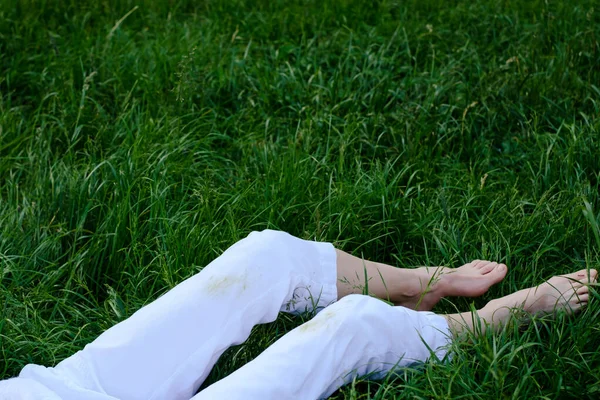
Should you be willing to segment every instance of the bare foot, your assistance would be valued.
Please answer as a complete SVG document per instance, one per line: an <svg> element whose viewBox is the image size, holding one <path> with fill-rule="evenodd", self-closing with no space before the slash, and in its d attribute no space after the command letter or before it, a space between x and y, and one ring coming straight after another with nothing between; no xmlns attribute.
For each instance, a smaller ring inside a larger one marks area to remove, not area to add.
<svg viewBox="0 0 600 400"><path fill-rule="evenodd" d="M557 310L564 310L570 313L574 312L587 305L589 297L589 283L596 281L597 275L597 271L593 269L589 271L583 270L565 275L556 276L536 287L525 289L499 299L492 300L485 308L496 310L500 308L518 308L532 315L547 314L555 312Z"/></svg>
<svg viewBox="0 0 600 400"><path fill-rule="evenodd" d="M451 296L474 297L481 296L493 285L501 281L507 273L506 265L483 260L475 260L458 268L436 267L421 267L414 270L414 276L418 281L416 293L408 298L404 299L399 304L409 308L421 310L431 310L436 303L443 297Z"/></svg>
<svg viewBox="0 0 600 400"><path fill-rule="evenodd" d="M477 260L455 269L442 267L398 268L356 257L336 248L337 284L338 299L353 293L369 294L415 310L430 310L443 296L465 296L469 297L478 296L484 293L493 285L503 279L507 271L506 265L493 262Z"/></svg>
<svg viewBox="0 0 600 400"><path fill-rule="evenodd" d="M539 286L521 290L507 296L490 301L485 307L478 311L478 316L495 329L500 328L506 324L514 310L520 310L530 315L551 314L561 310L571 313L575 312L586 306L589 300L589 285L597 280L598 272L594 269L588 270L582 270L570 274L553 277ZM460 313L446 316L451 329L458 334L466 329L473 330L473 319L471 313Z"/></svg>

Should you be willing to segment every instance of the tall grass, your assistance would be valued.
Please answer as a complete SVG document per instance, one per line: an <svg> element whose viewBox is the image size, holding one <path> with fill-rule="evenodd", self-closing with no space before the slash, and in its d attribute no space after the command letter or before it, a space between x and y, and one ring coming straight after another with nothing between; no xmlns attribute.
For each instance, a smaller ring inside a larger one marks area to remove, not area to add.
<svg viewBox="0 0 600 400"><path fill-rule="evenodd" d="M510 269L506 280L477 301L458 299L438 305L437 312L468 309L561 272L599 267L600 75L600 9L595 1L446 1L435 0L217 1L8 0L0 3L0 377L14 376L26 363L55 364L201 268L249 231L272 227L301 237L334 242L338 247L364 257L404 267L427 264L454 266L481 257L506 262ZM334 399L498 397L593 398L600 392L599 309L596 297L578 318L560 318L456 344L451 362L429 363L378 382L361 381L339 390ZM276 323L256 328L249 342L227 352L207 382L218 380L258 355L264 348L301 320L284 316Z"/></svg>

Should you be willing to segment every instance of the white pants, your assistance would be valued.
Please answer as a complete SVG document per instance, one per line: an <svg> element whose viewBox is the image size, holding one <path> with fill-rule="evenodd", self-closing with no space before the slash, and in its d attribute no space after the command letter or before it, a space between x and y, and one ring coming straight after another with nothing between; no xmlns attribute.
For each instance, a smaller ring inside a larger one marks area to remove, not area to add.
<svg viewBox="0 0 600 400"><path fill-rule="evenodd" d="M155 301L105 332L82 350L51 368L35 365L25 365L18 378L0 381L0 399L96 400L221 399L314 399L327 397L342 385L361 375L381 376L392 369L428 359L432 350L442 359L450 337L445 319L430 312L417 312L401 307L394 307L368 296L350 295L337 302L336 277L336 252L331 244L301 240L286 233L268 230L259 233L255 232L231 247L198 274L186 280ZM227 377L194 395L221 354L229 347L246 341L254 325L274 321L280 311L295 313L320 310L328 307L311 320L288 333L255 359Z"/></svg>

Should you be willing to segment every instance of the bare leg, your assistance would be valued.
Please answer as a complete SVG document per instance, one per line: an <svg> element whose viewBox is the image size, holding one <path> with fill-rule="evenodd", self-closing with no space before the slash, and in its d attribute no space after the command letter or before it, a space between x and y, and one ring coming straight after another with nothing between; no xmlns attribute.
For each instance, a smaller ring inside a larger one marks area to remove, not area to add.
<svg viewBox="0 0 600 400"><path fill-rule="evenodd" d="M521 290L507 296L491 301L474 315L470 312L446 315L450 329L454 336L459 336L467 332L474 332L476 328L482 331L489 329L498 330L505 326L514 311L520 311L530 315L551 314L558 310L564 310L568 312L576 312L587 305L589 298L589 286L595 282L598 274L595 269L583 270L566 275L555 276L539 286ZM481 321L480 325L477 320Z"/></svg>
<svg viewBox="0 0 600 400"><path fill-rule="evenodd" d="M503 279L507 271L506 265L488 261L476 260L455 269L443 267L422 267L411 269L405 269L362 259L351 255L337 249L337 283L338 299L350 294L359 294L367 292L376 297L393 302L394 304L421 311L431 310L434 305L443 297L452 296L475 297L484 294L490 287Z"/></svg>

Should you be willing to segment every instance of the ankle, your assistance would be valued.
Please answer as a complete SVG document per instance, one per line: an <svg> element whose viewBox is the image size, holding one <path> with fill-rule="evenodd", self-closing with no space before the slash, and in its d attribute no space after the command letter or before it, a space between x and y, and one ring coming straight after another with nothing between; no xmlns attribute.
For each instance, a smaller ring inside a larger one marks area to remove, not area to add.
<svg viewBox="0 0 600 400"><path fill-rule="evenodd" d="M430 272L427 271L426 266L412 269L397 269L398 276L396 280L397 284L389 288L391 293L390 299L397 305L401 305L413 309L424 311L430 310L439 300L443 295L441 288L439 276L431 280Z"/></svg>
<svg viewBox="0 0 600 400"><path fill-rule="evenodd" d="M415 277L418 279L420 287L419 290L421 293L426 292L440 292L442 288L448 284L449 275L444 273L445 267L420 267L412 270Z"/></svg>

